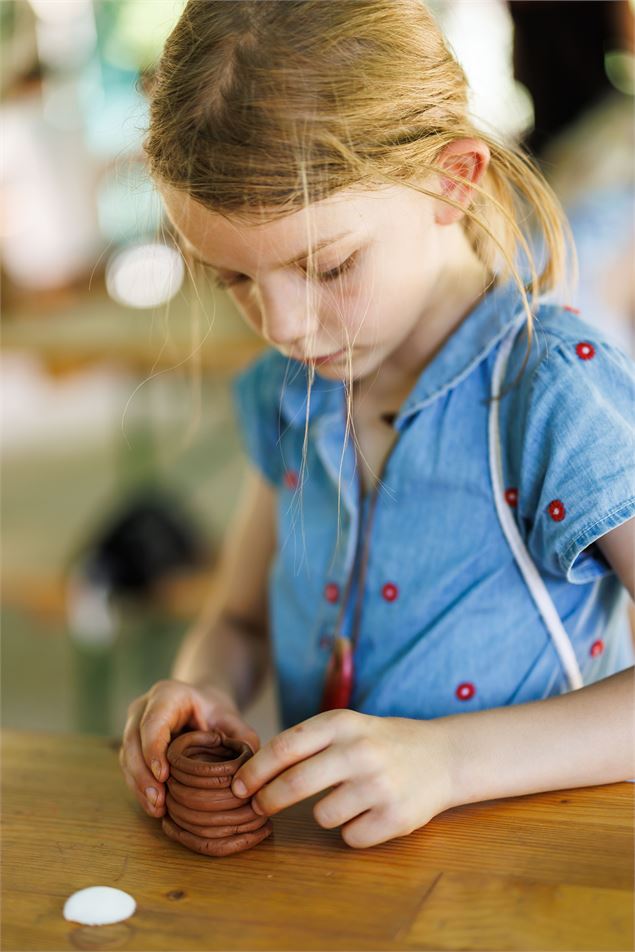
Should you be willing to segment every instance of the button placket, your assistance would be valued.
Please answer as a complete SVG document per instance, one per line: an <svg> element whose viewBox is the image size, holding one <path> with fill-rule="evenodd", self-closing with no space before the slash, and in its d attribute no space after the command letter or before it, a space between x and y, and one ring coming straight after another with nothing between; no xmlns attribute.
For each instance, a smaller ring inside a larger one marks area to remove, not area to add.
<svg viewBox="0 0 635 952"><path fill-rule="evenodd" d="M363 519L364 511L364 501L359 454L355 443L355 447L360 519L360 530L358 536L358 542L363 541L358 577L357 595L352 627L351 638L354 651L356 649L359 639L364 593L364 589L370 552L370 540L374 523L380 488L388 465L400 441L399 437L393 444L383 463L370 497L367 519ZM391 583L390 593L395 592L395 598L398 591L397 586Z"/></svg>
<svg viewBox="0 0 635 952"><path fill-rule="evenodd" d="M351 517L357 516L354 553L351 568L348 572L343 594L341 598L334 628L332 632L332 645L341 637L341 627L349 602L353 581L357 579L357 589L350 640L353 653L358 645L366 574L369 555L370 539L380 487L388 464L399 443L397 439L384 461L375 486L370 496L368 513L365 517L365 502L361 477L361 470L358 449L353 439L358 506L356 511L351 498L346 494ZM321 445L324 463L331 472L332 468L326 444L325 430L323 428ZM320 642L325 645L327 633L322 629L320 633ZM346 564L351 552L351 539L348 540ZM346 421L346 408L343 404L344 424ZM334 577L332 574L326 584ZM393 585L396 594L397 586Z"/></svg>
<svg viewBox="0 0 635 952"><path fill-rule="evenodd" d="M318 642L318 646L322 651L329 652L331 651L334 641L334 637L331 623L326 622L320 627Z"/></svg>

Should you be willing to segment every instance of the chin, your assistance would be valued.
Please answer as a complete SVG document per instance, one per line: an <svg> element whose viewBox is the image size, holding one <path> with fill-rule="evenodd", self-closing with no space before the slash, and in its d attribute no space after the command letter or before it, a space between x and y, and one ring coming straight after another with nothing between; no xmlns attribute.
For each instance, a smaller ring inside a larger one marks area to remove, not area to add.
<svg viewBox="0 0 635 952"><path fill-rule="evenodd" d="M375 345L361 345L353 347L350 359L350 372L349 368L349 357L346 352L335 360L323 364L315 365L315 374L330 381L340 380L346 383L350 380L354 382L362 379L377 371L381 364L383 357L383 348L379 344Z"/></svg>
<svg viewBox="0 0 635 952"><path fill-rule="evenodd" d="M345 381L349 379L349 371L347 362L345 359L331 365L327 364L315 367L315 373L320 376L330 380L341 380ZM355 363L353 360L353 373L355 378Z"/></svg>

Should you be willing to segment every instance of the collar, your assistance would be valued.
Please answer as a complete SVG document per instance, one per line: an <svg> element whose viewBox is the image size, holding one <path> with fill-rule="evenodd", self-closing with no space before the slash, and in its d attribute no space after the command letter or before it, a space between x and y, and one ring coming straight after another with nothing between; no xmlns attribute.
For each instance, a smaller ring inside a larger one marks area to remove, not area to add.
<svg viewBox="0 0 635 952"><path fill-rule="evenodd" d="M491 289L465 318L429 364L424 368L410 393L401 406L392 426L400 430L411 416L456 386L475 369L505 335L510 327L521 322L526 315L516 283L512 280ZM277 360L281 383L279 402L280 414L291 427L305 427L309 370L308 366L272 350L269 355L273 361ZM315 373L311 389L309 419L322 414L340 414L345 406L345 388L343 382L326 380Z"/></svg>

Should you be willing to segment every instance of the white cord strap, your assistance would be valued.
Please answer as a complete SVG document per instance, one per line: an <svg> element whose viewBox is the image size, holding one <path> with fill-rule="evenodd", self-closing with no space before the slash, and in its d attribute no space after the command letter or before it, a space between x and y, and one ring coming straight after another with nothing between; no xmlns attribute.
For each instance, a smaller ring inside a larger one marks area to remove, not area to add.
<svg viewBox="0 0 635 952"><path fill-rule="evenodd" d="M502 459L499 429L499 401L491 401L489 415L489 459L496 509L500 522L513 554L539 611L546 625L567 675L571 690L583 687L583 680L573 647L543 580L524 544L511 510L504 497ZM492 382L492 396L499 393L512 347L518 332L517 327L502 342L495 363Z"/></svg>

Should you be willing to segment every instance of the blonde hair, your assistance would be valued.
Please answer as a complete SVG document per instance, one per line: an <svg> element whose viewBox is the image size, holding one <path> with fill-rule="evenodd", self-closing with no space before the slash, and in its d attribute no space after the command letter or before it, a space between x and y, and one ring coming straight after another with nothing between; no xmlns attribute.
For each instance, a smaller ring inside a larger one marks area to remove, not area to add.
<svg viewBox="0 0 635 952"><path fill-rule="evenodd" d="M527 314L527 351L520 373L524 370L530 352L533 323L529 298L553 290L564 275L567 253L568 226L555 195L528 156L476 128L468 113L468 85L464 72L450 52L433 17L421 0L220 0L190 0L168 38L150 84L150 124L144 143L151 176L191 197L210 211L249 225L276 220L346 189L372 189L401 184L460 208L451 198L427 191L420 183L424 175L438 173L459 184L467 181L435 163L440 151L455 140L476 137L487 144L492 158L461 223L474 250L496 283L514 276ZM538 273L528 238L532 225L544 244L544 265ZM351 360L349 351L346 439L351 425ZM524 284L516 259L519 252L525 259L530 279ZM314 366L310 366L305 437L308 426L310 392ZM311 308L311 282L307 282L307 306Z"/></svg>

